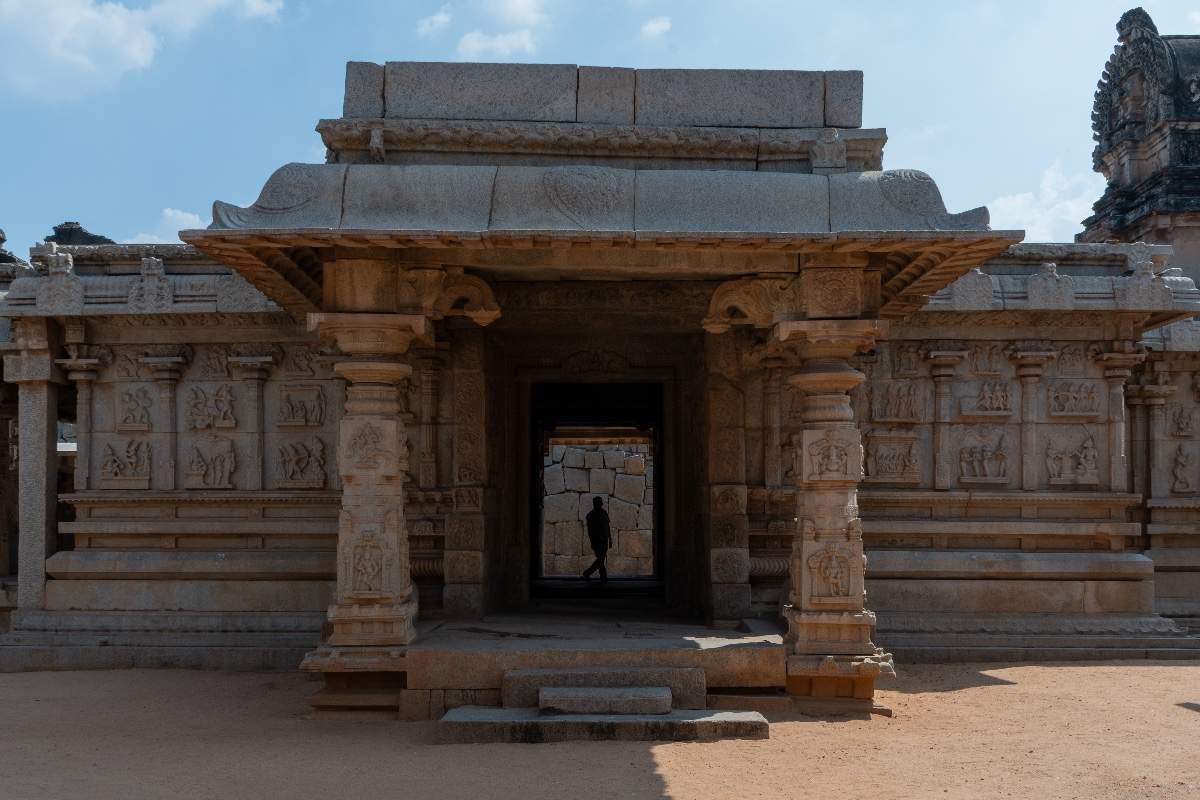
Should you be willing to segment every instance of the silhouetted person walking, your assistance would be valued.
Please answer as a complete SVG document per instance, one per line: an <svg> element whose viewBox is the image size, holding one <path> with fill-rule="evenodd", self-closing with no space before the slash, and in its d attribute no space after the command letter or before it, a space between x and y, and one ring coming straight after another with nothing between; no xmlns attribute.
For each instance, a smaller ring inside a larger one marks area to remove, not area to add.
<svg viewBox="0 0 1200 800"><path fill-rule="evenodd" d="M590 545L596 557L593 562L581 575L588 581L592 573L599 571L601 583L607 583L607 573L605 562L608 549L612 547L612 540L608 514L603 508L603 498L594 496L593 503L593 508L586 516L586 521Z"/></svg>

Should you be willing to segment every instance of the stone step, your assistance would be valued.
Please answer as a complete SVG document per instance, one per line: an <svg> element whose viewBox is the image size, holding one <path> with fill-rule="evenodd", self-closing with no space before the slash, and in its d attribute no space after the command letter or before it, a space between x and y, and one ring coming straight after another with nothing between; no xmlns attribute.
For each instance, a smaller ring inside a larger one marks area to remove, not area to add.
<svg viewBox="0 0 1200 800"><path fill-rule="evenodd" d="M769 739L769 724L759 712L676 710L666 714L642 715L578 714L552 716L542 715L536 708L503 708L480 706L461 706L447 712L437 726L438 741L457 744L499 742L535 743L592 740L661 741L714 741L727 738L750 739Z"/></svg>
<svg viewBox="0 0 1200 800"><path fill-rule="evenodd" d="M645 715L668 714L672 707L672 693L669 687L543 687L538 694L538 707L543 714L604 714Z"/></svg>
<svg viewBox="0 0 1200 800"><path fill-rule="evenodd" d="M533 708L537 706L539 693L543 688L611 688L634 687L667 687L672 695L674 707L682 709L704 709L707 690L704 670L696 667L588 667L584 668L508 670L504 673L502 683L502 705L509 708Z"/></svg>

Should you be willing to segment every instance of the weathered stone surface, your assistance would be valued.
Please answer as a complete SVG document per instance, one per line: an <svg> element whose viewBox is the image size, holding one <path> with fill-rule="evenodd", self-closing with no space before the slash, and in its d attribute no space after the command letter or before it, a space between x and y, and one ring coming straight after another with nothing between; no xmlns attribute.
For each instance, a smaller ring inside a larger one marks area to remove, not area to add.
<svg viewBox="0 0 1200 800"><path fill-rule="evenodd" d="M818 72L752 70L707 70L641 69L636 72L636 122L643 125L694 125L788 127L821 127L824 123L824 73Z"/></svg>
<svg viewBox="0 0 1200 800"><path fill-rule="evenodd" d="M608 510L612 525L615 529L622 530L636 529L639 506L616 499L610 501Z"/></svg>
<svg viewBox="0 0 1200 800"><path fill-rule="evenodd" d="M447 712L437 727L439 742L446 743L516 742L530 743L579 740L670 741L713 741L726 738L759 739L769 738L769 727L766 719L758 712L676 711L663 715L581 715L545 716L532 709L495 708L479 706L463 706Z"/></svg>
<svg viewBox="0 0 1200 800"><path fill-rule="evenodd" d="M552 64L519 64L388 62L385 66L385 112L387 117L552 121L575 121L577 72L574 65Z"/></svg>
<svg viewBox="0 0 1200 800"><path fill-rule="evenodd" d="M551 669L513 669L503 675L502 702L505 707L532 707L538 704L539 692L547 687L608 688L633 687L667 687L671 693L675 707L683 709L703 709L707 691L704 670L692 667L668 667L641 666L637 667L610 667Z"/></svg>
<svg viewBox="0 0 1200 800"><path fill-rule="evenodd" d="M641 505L644 495L644 477L622 474L617 474L615 478L615 483L613 491L616 498L635 504Z"/></svg>
<svg viewBox="0 0 1200 800"><path fill-rule="evenodd" d="M345 90L343 106L343 118L379 118L384 116L384 65L367 62L357 62L351 61L346 64Z"/></svg>
<svg viewBox="0 0 1200 800"><path fill-rule="evenodd" d="M615 474L613 470L607 469L592 469L590 472L590 491L594 494L612 494L614 489L614 484Z"/></svg>
<svg viewBox="0 0 1200 800"><path fill-rule="evenodd" d="M545 494L550 495L559 494L567 488L564 473L564 468L560 465L554 465L543 469L543 479Z"/></svg>
<svg viewBox="0 0 1200 800"><path fill-rule="evenodd" d="M562 459L564 467L581 468L585 466L585 452L576 448L567 448Z"/></svg>
<svg viewBox="0 0 1200 800"><path fill-rule="evenodd" d="M635 70L626 68L596 67L580 66L578 72L577 121L611 124L633 124L635 120Z"/></svg>
<svg viewBox="0 0 1200 800"><path fill-rule="evenodd" d="M672 699L670 687L544 687L539 690L538 707L543 714L667 714L671 712Z"/></svg>
<svg viewBox="0 0 1200 800"><path fill-rule="evenodd" d="M629 475L645 475L646 469L645 458L640 456L630 456L625 458L623 468L625 473Z"/></svg>
<svg viewBox="0 0 1200 800"><path fill-rule="evenodd" d="M568 468L564 468L563 472L566 490L571 491L587 492L590 488L589 472L584 469Z"/></svg>
<svg viewBox="0 0 1200 800"><path fill-rule="evenodd" d="M863 92L863 72L856 70L828 71L824 73L825 84L824 121L825 127L848 128L859 128L862 124Z"/></svg>
<svg viewBox="0 0 1200 800"><path fill-rule="evenodd" d="M554 495L543 498L543 518L545 522L565 522L576 518L580 503L580 498L587 496L570 492Z"/></svg>
<svg viewBox="0 0 1200 800"><path fill-rule="evenodd" d="M713 548L710 552L711 576L715 583L744 583L750 580L749 555L748 550L739 548Z"/></svg>
<svg viewBox="0 0 1200 800"><path fill-rule="evenodd" d="M340 222L343 227L364 229L461 230L480 230L488 227L492 207L491 196L497 168L491 166L385 165L351 165L346 178Z"/></svg>
<svg viewBox="0 0 1200 800"><path fill-rule="evenodd" d="M653 536L651 530L623 531L620 543L623 554L629 556L637 558L649 558L653 556Z"/></svg>
<svg viewBox="0 0 1200 800"><path fill-rule="evenodd" d="M643 170L639 172L636 189L636 223L639 230L660 231L695 231L819 232L829 231L829 191L825 176L778 174L760 172Z"/></svg>
<svg viewBox="0 0 1200 800"><path fill-rule="evenodd" d="M604 458L604 467L615 470L623 468L625 457L623 450L613 449L606 449L601 451Z"/></svg>
<svg viewBox="0 0 1200 800"><path fill-rule="evenodd" d="M606 465L603 453L596 451L589 451L584 454L584 466L589 469L602 468Z"/></svg>

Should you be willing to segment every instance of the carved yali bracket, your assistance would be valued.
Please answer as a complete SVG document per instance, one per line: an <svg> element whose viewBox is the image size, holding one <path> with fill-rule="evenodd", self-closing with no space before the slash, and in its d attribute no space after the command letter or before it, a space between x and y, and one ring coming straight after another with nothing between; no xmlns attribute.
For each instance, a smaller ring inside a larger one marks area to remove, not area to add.
<svg viewBox="0 0 1200 800"><path fill-rule="evenodd" d="M487 282L475 276L465 274L461 269L447 269L443 288L433 305L433 319L441 319L447 317L464 317L481 326L489 325L501 316L501 311L490 286Z"/></svg>
<svg viewBox="0 0 1200 800"><path fill-rule="evenodd" d="M710 301L708 311L702 323L705 330L714 334L720 334L739 326L747 326L757 328L769 328L777 319L776 314L782 307L798 311L801 307L801 292L798 278L751 278L738 279L722 283L715 291Z"/></svg>

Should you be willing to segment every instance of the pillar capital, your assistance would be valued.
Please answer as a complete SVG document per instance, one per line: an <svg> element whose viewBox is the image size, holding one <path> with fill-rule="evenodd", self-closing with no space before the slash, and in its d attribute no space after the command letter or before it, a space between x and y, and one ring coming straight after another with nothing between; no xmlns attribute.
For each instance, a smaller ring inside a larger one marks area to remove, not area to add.
<svg viewBox="0 0 1200 800"><path fill-rule="evenodd" d="M430 330L429 319L423 314L399 313L333 313L321 312L309 314L308 321L309 330L317 332L321 338L334 342L341 351L348 356L392 356L406 354L414 340L427 338Z"/></svg>

